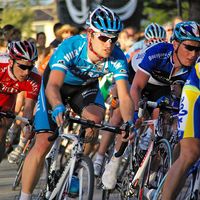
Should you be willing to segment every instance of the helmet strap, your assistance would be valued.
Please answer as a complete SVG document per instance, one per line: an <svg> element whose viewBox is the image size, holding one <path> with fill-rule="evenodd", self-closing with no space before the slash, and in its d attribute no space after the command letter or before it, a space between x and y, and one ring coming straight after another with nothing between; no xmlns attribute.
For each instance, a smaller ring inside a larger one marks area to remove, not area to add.
<svg viewBox="0 0 200 200"><path fill-rule="evenodd" d="M88 46L91 52L101 60L104 58L98 54L94 49L92 46L91 39L88 39ZM92 33L94 32L91 28L89 32L90 34L94 34Z"/></svg>

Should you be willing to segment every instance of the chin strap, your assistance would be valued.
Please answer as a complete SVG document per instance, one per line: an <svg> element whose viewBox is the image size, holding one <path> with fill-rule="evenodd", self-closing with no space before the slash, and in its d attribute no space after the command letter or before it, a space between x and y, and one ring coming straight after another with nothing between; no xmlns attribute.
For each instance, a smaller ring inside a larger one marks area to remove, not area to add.
<svg viewBox="0 0 200 200"><path fill-rule="evenodd" d="M104 58L98 54L93 48L92 46L91 39L89 39L88 42L88 46L90 51L94 54L96 55L94 56L96 56L101 60ZM91 35L94 31L92 30L90 31Z"/></svg>

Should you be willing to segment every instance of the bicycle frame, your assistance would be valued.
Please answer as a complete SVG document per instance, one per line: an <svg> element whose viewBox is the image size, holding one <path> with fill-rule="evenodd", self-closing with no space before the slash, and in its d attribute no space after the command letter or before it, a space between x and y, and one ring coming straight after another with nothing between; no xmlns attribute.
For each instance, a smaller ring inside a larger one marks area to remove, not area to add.
<svg viewBox="0 0 200 200"><path fill-rule="evenodd" d="M151 154L154 148L155 136L151 141L149 145L148 149L139 167L139 168L136 173L133 179L129 185L130 190L129 190L127 195L130 196L128 195L132 195L134 194L134 190L140 182L141 181L143 176L148 163L151 157ZM158 132L156 131L157 127L158 121L157 119L153 120L147 120L143 122L142 126L150 125L153 124L154 128L154 133ZM156 136L156 134L153 135Z"/></svg>
<svg viewBox="0 0 200 200"><path fill-rule="evenodd" d="M82 154L83 150L83 144L84 143L80 142L79 136L74 134L68 133L63 133L61 129L59 129L59 135L55 142L54 143L50 151L47 155L45 159L45 161L49 169L48 174L48 180L50 175L51 177L54 171L55 173L56 169L56 164L58 156L60 144L62 139L68 139L73 141L72 146L73 146L70 160L67 162L71 164L69 164L65 167L63 172L60 177L58 182L52 192L49 190L51 190L48 186L48 181L47 184L47 190L45 193L45 198L49 199L49 200L53 199L57 195L60 190L60 188L63 183L65 179L66 175L69 171L70 169L69 178L69 182L70 184L75 165L75 161L76 161L78 155ZM50 164L49 162L50 159Z"/></svg>

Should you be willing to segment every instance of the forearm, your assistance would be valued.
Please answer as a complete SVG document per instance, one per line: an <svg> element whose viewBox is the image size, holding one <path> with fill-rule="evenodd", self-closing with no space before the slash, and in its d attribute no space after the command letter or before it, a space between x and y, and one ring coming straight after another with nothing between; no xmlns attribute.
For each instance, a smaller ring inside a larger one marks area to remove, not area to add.
<svg viewBox="0 0 200 200"><path fill-rule="evenodd" d="M141 91L138 87L138 89L133 86L132 86L130 91L131 97L134 103L134 110L138 110L139 108L138 104L141 96Z"/></svg>
<svg viewBox="0 0 200 200"><path fill-rule="evenodd" d="M21 116L28 118L28 119L32 119L33 115L34 108L36 103L37 102L31 99L25 99L25 102L23 111L23 115Z"/></svg>
<svg viewBox="0 0 200 200"><path fill-rule="evenodd" d="M60 92L60 88L58 86L52 85L47 85L47 87L45 91L46 96L49 102L53 109L56 105L62 104L62 100Z"/></svg>
<svg viewBox="0 0 200 200"><path fill-rule="evenodd" d="M124 99L120 100L120 109L122 117L124 122L126 122L130 120L132 121L133 119L134 108L134 104L131 98L130 97L129 95L127 98L122 98Z"/></svg>

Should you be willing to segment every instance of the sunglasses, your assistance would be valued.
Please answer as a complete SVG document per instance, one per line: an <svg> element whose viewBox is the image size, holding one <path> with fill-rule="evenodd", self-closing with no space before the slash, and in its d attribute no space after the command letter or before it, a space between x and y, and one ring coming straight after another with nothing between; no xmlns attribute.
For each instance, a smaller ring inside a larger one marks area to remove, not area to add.
<svg viewBox="0 0 200 200"><path fill-rule="evenodd" d="M34 67L34 65L29 66L21 64L16 61L14 62L17 63L19 68L23 70L27 70L27 68L30 72Z"/></svg>
<svg viewBox="0 0 200 200"><path fill-rule="evenodd" d="M183 44L188 51L192 51L199 52L200 51L200 47L193 46L191 45Z"/></svg>
<svg viewBox="0 0 200 200"><path fill-rule="evenodd" d="M108 41L112 43L116 43L118 39L118 37L110 37L103 35L99 34L95 34L99 40L103 42L107 42Z"/></svg>

